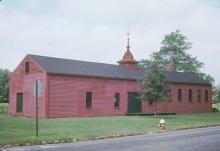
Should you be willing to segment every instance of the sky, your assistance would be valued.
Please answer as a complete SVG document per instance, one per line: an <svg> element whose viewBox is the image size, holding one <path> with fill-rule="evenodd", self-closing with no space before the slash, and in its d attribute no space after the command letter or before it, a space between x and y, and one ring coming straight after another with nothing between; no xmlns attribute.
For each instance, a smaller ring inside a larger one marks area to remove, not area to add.
<svg viewBox="0 0 220 151"><path fill-rule="evenodd" d="M110 0L106 1L100 0L0 0L0 68L7 68L13 71L26 54L32 54L56 57L88 61L116 64L117 61L121 59L126 49L128 27L130 34L130 40L131 50L136 60L149 58L151 53L160 49L164 36L178 29L185 35L192 44L193 48L187 52L198 58L198 60L204 63L205 65L202 71L214 77L216 84L220 84L220 0Z"/></svg>

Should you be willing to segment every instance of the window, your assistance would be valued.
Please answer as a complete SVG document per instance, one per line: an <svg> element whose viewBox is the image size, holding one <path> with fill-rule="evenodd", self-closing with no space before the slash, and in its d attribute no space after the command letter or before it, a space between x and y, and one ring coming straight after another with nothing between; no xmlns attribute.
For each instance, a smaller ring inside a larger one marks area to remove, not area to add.
<svg viewBox="0 0 220 151"><path fill-rule="evenodd" d="M205 90L205 101L208 102L208 90Z"/></svg>
<svg viewBox="0 0 220 151"><path fill-rule="evenodd" d="M120 93L115 93L114 100L114 106L115 108L119 108L120 100Z"/></svg>
<svg viewBox="0 0 220 151"><path fill-rule="evenodd" d="M16 102L16 112L22 112L23 108L23 94L21 93L17 93Z"/></svg>
<svg viewBox="0 0 220 151"><path fill-rule="evenodd" d="M178 89L178 101L181 102L182 102L182 89Z"/></svg>
<svg viewBox="0 0 220 151"><path fill-rule="evenodd" d="M197 91L197 96L198 102L201 102L201 90L199 88Z"/></svg>
<svg viewBox="0 0 220 151"><path fill-rule="evenodd" d="M25 62L25 73L28 73L30 70L30 62Z"/></svg>
<svg viewBox="0 0 220 151"><path fill-rule="evenodd" d="M88 108L92 107L92 92L86 92L86 107Z"/></svg>
<svg viewBox="0 0 220 151"><path fill-rule="evenodd" d="M189 102L192 102L192 89L189 89Z"/></svg>

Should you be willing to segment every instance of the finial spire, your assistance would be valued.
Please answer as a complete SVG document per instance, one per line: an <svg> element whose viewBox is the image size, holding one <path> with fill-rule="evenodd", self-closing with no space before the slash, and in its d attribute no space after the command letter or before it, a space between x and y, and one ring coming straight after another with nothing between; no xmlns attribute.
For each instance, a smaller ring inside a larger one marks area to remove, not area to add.
<svg viewBox="0 0 220 151"><path fill-rule="evenodd" d="M130 51L130 38L129 40L130 33L128 28L128 32L126 33L128 37L127 46L127 51Z"/></svg>
<svg viewBox="0 0 220 151"><path fill-rule="evenodd" d="M137 69L138 68L137 64L139 62L135 60L132 53L131 54L130 47L130 38L129 40L130 36L129 38L130 35L129 28L128 31L126 34L128 36L127 41L127 50L124 54L122 59L118 61L119 64L127 68L133 69Z"/></svg>

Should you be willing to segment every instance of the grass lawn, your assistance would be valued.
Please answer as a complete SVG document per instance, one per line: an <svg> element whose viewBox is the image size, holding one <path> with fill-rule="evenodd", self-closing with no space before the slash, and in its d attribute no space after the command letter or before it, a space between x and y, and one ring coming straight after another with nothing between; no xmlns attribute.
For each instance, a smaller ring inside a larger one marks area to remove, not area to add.
<svg viewBox="0 0 220 151"><path fill-rule="evenodd" d="M152 117L136 116L131 117L127 116L107 117L74 118L52 119L41 119L39 122L39 136L37 139L35 136L35 119L19 117L11 117L4 113L0 113L0 145L13 144L21 144L25 142L38 142L44 140L63 140L82 139L86 139L93 138L99 136L110 136L116 134L149 132L153 132L160 131L158 126L160 118L162 117L165 119L167 126L167 130L175 130L175 129L192 127L201 126L216 125L220 125L220 113L219 112L215 113L209 113L197 114L181 115L161 116L156 118Z"/></svg>

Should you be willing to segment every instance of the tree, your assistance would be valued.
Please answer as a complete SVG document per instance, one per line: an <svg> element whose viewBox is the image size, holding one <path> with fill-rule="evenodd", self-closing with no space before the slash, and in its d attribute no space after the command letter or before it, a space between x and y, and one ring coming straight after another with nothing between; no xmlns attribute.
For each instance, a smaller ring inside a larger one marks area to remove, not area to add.
<svg viewBox="0 0 220 151"><path fill-rule="evenodd" d="M152 56L157 58L158 59L159 57L159 63L164 66L168 64L175 64L176 66L177 71L190 72L196 73L205 80L207 80L211 83L215 82L214 81L214 80L211 76L201 72L201 68L205 65L202 62L198 61L197 57L193 57L188 51L192 48L192 43L187 40L186 36L183 35L180 31L181 30L176 30L175 32L171 32L171 33L167 35L166 34L164 39L161 44L163 44L158 52L154 52ZM141 61L140 66L146 68L144 69L148 68L149 63L150 65L151 60L145 59Z"/></svg>
<svg viewBox="0 0 220 151"><path fill-rule="evenodd" d="M8 69L0 69L0 103L8 103L9 88L9 84L10 72Z"/></svg>
<svg viewBox="0 0 220 151"><path fill-rule="evenodd" d="M209 81L210 83L214 82L214 80L211 76L201 72L201 68L205 65L202 62L198 61L197 57L194 57L187 51L192 48L192 43L188 41L186 37L179 31L181 30L177 30L174 32L169 33L171 34L165 35L164 41L163 39L162 44L162 45L159 51L152 53L150 59L145 59L141 60L139 65L146 70L146 74L145 78L141 81L141 86L143 90L142 95L143 100L148 101L150 102L148 103L154 103L155 111L155 117L156 115L156 108L159 101L168 100L169 100L170 96L169 89L169 85L164 81L166 77L165 65L170 64L175 64L176 66L177 71L190 72L196 73L202 78Z"/></svg>
<svg viewBox="0 0 220 151"><path fill-rule="evenodd" d="M187 40L186 36L183 35L180 31L181 30L177 30L174 32L169 33L171 34L165 35L164 41L163 39L162 44L159 53L164 60L164 62L175 64L177 68L177 70L184 71L193 72L197 73L199 69L203 67L204 64L203 63L198 61L196 57L192 57L187 51L192 48L192 43Z"/></svg>
<svg viewBox="0 0 220 151"><path fill-rule="evenodd" d="M168 83L165 82L166 74L164 67L160 65L160 64L156 58L154 58L150 63L149 61L148 67L146 70L146 76L141 81L141 86L143 90L141 94L142 98L142 100L147 101L151 104L154 104L154 112L155 118L157 115L157 103L163 100L168 100L170 97L170 91Z"/></svg>

